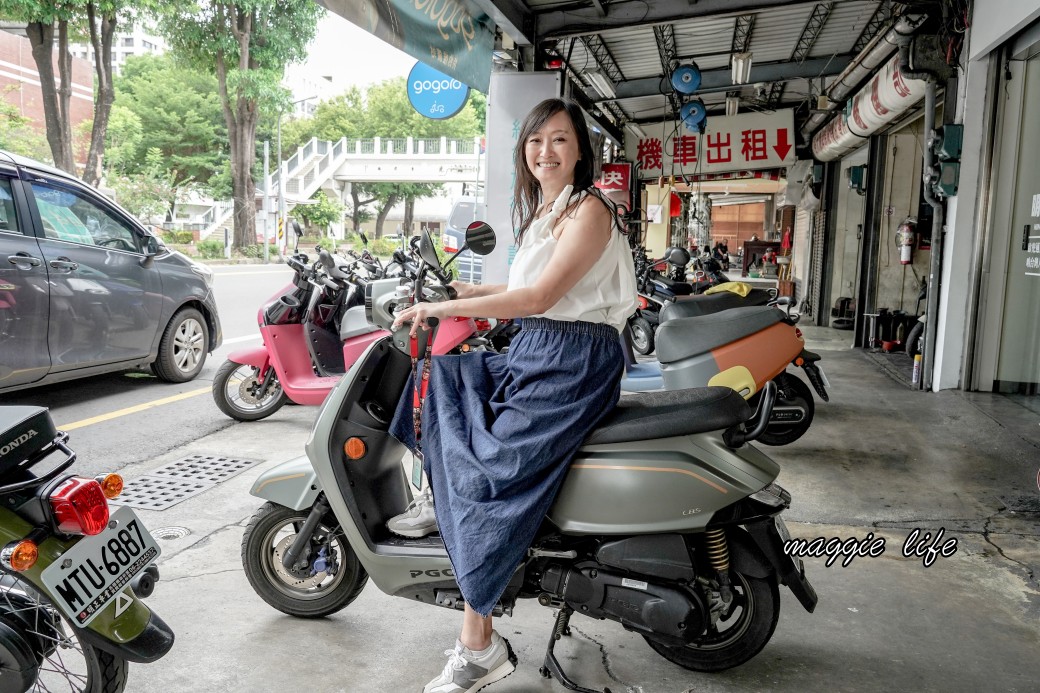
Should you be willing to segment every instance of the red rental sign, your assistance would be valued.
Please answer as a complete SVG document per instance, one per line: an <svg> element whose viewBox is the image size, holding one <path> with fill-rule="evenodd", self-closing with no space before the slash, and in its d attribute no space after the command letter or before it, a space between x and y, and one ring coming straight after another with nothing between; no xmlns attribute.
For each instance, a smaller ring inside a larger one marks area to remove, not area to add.
<svg viewBox="0 0 1040 693"><path fill-rule="evenodd" d="M631 210L632 206L631 199L631 181L632 165L628 163L607 163L602 165L602 173L594 185L605 192L609 198L627 211Z"/></svg>

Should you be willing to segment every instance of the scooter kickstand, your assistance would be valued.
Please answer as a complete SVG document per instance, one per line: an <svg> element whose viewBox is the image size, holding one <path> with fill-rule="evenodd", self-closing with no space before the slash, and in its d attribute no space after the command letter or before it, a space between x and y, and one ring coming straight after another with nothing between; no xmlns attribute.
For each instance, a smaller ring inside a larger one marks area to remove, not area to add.
<svg viewBox="0 0 1040 693"><path fill-rule="evenodd" d="M563 671L561 666L554 653L555 643L565 635L569 635L569 620L574 611L565 605L559 610L548 646L543 666L539 669L539 673L545 678L555 678L567 689L581 693L612 693L606 687L602 692L580 686L570 679Z"/></svg>

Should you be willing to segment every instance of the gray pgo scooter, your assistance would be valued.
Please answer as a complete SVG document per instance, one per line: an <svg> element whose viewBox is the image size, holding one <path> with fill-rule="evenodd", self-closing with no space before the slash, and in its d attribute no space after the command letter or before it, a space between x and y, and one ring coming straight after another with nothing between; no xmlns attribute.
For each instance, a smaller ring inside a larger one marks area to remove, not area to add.
<svg viewBox="0 0 1040 693"><path fill-rule="evenodd" d="M780 467L750 444L766 428L777 387L768 384L756 413L732 388L713 387L626 396L580 449L542 528L493 613L510 615L518 599L530 598L558 612L541 671L571 690L596 693L569 680L552 650L574 614L614 621L645 638L650 647L672 662L693 671L719 671L742 664L759 652L772 636L779 616L779 586L785 584L810 613L818 601L799 560L784 554L783 543L789 536L780 514L790 506L790 494L774 483ZM439 535L411 540L390 535L385 521L404 511L413 496L402 462L409 451L386 432L400 397L413 380L408 331L405 327L370 346L324 401L306 446L306 454L260 475L251 492L266 501L248 524L241 549L245 572L255 591L274 608L298 617L322 617L346 607L359 595L369 577L383 593L460 611L465 606ZM410 292L395 279L372 281L365 290L369 321L390 330L396 309L414 300L446 300L452 292L428 234L420 238L421 269ZM494 231L478 221L467 231L465 247L485 255L494 247Z"/></svg>

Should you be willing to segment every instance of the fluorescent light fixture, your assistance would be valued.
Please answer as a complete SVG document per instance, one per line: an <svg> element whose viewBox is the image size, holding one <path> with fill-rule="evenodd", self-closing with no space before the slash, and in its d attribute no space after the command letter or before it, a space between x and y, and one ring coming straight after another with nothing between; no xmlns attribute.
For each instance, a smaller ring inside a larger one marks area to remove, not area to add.
<svg viewBox="0 0 1040 693"><path fill-rule="evenodd" d="M735 53L731 55L732 78L733 84L747 84L750 80L750 75L752 64L752 52L746 52L744 53Z"/></svg>
<svg viewBox="0 0 1040 693"><path fill-rule="evenodd" d="M647 136L647 134L643 128L634 122L628 122L625 127L635 136L640 139L645 139Z"/></svg>
<svg viewBox="0 0 1040 693"><path fill-rule="evenodd" d="M612 99L616 98L616 91L612 82L601 72L597 70L589 70L585 72L585 76L588 81L604 99Z"/></svg>
<svg viewBox="0 0 1040 693"><path fill-rule="evenodd" d="M726 116L733 116L737 114L740 100L738 96L727 96L725 100L725 112Z"/></svg>

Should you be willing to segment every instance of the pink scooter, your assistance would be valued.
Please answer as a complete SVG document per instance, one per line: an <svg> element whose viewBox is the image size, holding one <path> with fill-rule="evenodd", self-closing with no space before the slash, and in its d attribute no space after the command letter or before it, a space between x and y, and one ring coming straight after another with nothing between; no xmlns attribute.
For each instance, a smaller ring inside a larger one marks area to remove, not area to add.
<svg viewBox="0 0 1040 693"><path fill-rule="evenodd" d="M377 264L361 255L352 266L337 266L335 257L319 248L319 258L312 265L305 254L297 253L285 260L295 271L293 282L277 293L257 312L263 346L234 351L216 372L212 391L215 402L223 413L239 421L255 421L271 415L290 400L298 405L320 405L339 380L362 355L371 343L390 334L367 321L364 300L365 288L369 280L378 276ZM447 354L482 344L483 340L475 338L476 324L472 318L456 318L442 321L432 348L433 355ZM406 295L411 289L406 282L397 289ZM355 271L365 268L369 277L362 277Z"/></svg>

